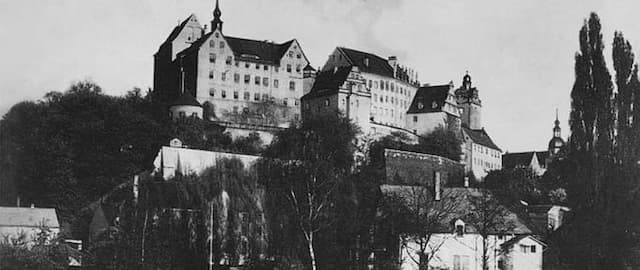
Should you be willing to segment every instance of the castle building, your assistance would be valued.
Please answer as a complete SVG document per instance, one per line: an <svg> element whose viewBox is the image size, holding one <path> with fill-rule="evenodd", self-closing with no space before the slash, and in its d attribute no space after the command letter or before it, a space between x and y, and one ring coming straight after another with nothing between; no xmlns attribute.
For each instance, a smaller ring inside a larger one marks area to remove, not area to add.
<svg viewBox="0 0 640 270"><path fill-rule="evenodd" d="M556 118L554 122L553 133L552 137L548 143L548 147L546 151L532 151L528 152L506 153L503 156L503 167L507 169L520 168L527 168L531 170L534 175L539 176L543 175L546 171L549 164L564 146L565 142L562 138L561 133L560 122L558 119L558 114L556 109Z"/></svg>
<svg viewBox="0 0 640 270"><path fill-rule="evenodd" d="M386 135L392 132L402 132L411 133L406 128L406 113L418 88L419 83L417 73L399 64L395 56L390 56L387 60L374 54L337 46L317 76L309 93L302 98L303 108L302 115L316 113L327 110L339 110L359 125L365 134L380 135Z"/></svg>
<svg viewBox="0 0 640 270"><path fill-rule="evenodd" d="M407 112L406 123L407 129L417 134L427 134L438 128L449 128L459 133L461 125L460 118L460 110L453 91L454 87L452 81L448 84L444 85L432 86L426 85L419 88Z"/></svg>
<svg viewBox="0 0 640 270"><path fill-rule="evenodd" d="M184 95L192 96L204 108L201 117L226 127L234 135L245 130L266 130L285 127L300 118L300 99L305 92L304 85L311 85L304 78L312 79L314 73L298 41L294 39L278 44L268 40L257 40L228 36L223 33L223 23L219 6L217 1L210 30L203 26L193 14L173 29L169 36L161 45L154 57L154 90L159 99L166 104L173 104Z"/></svg>

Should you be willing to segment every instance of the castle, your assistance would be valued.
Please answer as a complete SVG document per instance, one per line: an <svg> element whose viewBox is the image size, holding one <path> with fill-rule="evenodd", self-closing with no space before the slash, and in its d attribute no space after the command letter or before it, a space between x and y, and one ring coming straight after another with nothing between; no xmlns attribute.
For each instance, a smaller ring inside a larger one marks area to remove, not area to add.
<svg viewBox="0 0 640 270"><path fill-rule="evenodd" d="M232 137L245 136L251 132L258 132L266 143L270 142L276 130L285 128L309 115L329 110L342 112L361 128L365 136L376 138L394 133L404 133L413 141L439 127L454 130L463 141L461 159L467 173L482 178L488 171L500 169L502 165L501 151L483 128L481 120L482 105L478 89L472 86L471 76L467 73L458 89L454 88L453 82L443 85L421 85L416 71L400 64L396 56L384 58L374 54L344 47L337 47L319 72L312 68L298 41L294 39L281 43L234 37L223 34L222 13L216 1L209 33L193 14L174 28L154 56L154 93L168 108L172 118L195 116L225 127Z"/></svg>

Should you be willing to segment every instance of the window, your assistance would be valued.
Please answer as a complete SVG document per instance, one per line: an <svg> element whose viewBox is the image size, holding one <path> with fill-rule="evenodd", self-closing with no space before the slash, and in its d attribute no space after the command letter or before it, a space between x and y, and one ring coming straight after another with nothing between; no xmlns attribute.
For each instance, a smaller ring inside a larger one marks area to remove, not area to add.
<svg viewBox="0 0 640 270"><path fill-rule="evenodd" d="M288 55L289 55L290 58L293 58L294 52L293 51L289 51Z"/></svg>
<svg viewBox="0 0 640 270"><path fill-rule="evenodd" d="M234 61L235 66L238 67L239 65L239 61Z"/></svg>
<svg viewBox="0 0 640 270"><path fill-rule="evenodd" d="M294 99L294 102L295 106L299 106L299 101L300 103L299 99Z"/></svg>
<svg viewBox="0 0 640 270"><path fill-rule="evenodd" d="M219 48L222 48L220 49L225 48L225 44L224 41L220 41L219 44Z"/></svg>
<svg viewBox="0 0 640 270"><path fill-rule="evenodd" d="M279 67L276 66L274 69L276 73L279 72Z"/></svg>
<svg viewBox="0 0 640 270"><path fill-rule="evenodd" d="M232 58L231 56L227 56L225 63L228 65L231 65L232 63Z"/></svg>
<svg viewBox="0 0 640 270"><path fill-rule="evenodd" d="M289 85L289 89L293 91L295 91L295 83L294 81L290 81Z"/></svg>
<svg viewBox="0 0 640 270"><path fill-rule="evenodd" d="M233 96L234 99L238 99L239 98L239 94L238 91L234 91Z"/></svg>
<svg viewBox="0 0 640 270"><path fill-rule="evenodd" d="M273 84L275 88L278 88L279 86L279 81L276 79L275 78Z"/></svg>
<svg viewBox="0 0 640 270"><path fill-rule="evenodd" d="M222 72L224 73L221 73L221 79L222 81L226 81L226 72Z"/></svg>
<svg viewBox="0 0 640 270"><path fill-rule="evenodd" d="M209 79L213 79L214 77L214 71L210 70L212 71L209 71Z"/></svg>
<svg viewBox="0 0 640 270"><path fill-rule="evenodd" d="M219 33L216 32L215 35L216 39L217 38L219 37Z"/></svg>
<svg viewBox="0 0 640 270"><path fill-rule="evenodd" d="M325 99L325 107L326 107L330 106L330 100L329 99Z"/></svg>
<svg viewBox="0 0 640 270"><path fill-rule="evenodd" d="M250 64L249 63L245 63L245 68L249 68L250 66Z"/></svg>
<svg viewBox="0 0 640 270"><path fill-rule="evenodd" d="M210 40L209 44L211 48L215 47L215 41L214 40Z"/></svg>
<svg viewBox="0 0 640 270"><path fill-rule="evenodd" d="M262 66L265 68L262 68L266 71L268 71L269 67L266 65Z"/></svg>
<svg viewBox="0 0 640 270"><path fill-rule="evenodd" d="M296 72L299 73L301 72L301 66L300 65L296 65Z"/></svg>
<svg viewBox="0 0 640 270"><path fill-rule="evenodd" d="M297 54L296 57L297 59L301 59L301 54Z"/></svg>
<svg viewBox="0 0 640 270"><path fill-rule="evenodd" d="M215 96L215 89L214 88L210 88L209 91L210 96L213 97Z"/></svg>
<svg viewBox="0 0 640 270"><path fill-rule="evenodd" d="M284 106L288 106L288 98L284 98L283 103Z"/></svg>
<svg viewBox="0 0 640 270"><path fill-rule="evenodd" d="M368 80L368 87L371 88L372 88L372 80Z"/></svg>
<svg viewBox="0 0 640 270"><path fill-rule="evenodd" d="M536 253L536 246L535 245L531 245L530 248L531 253Z"/></svg>
<svg viewBox="0 0 640 270"><path fill-rule="evenodd" d="M209 59L210 63L215 63L216 57L217 56L213 53L210 53L209 55Z"/></svg>
<svg viewBox="0 0 640 270"><path fill-rule="evenodd" d="M269 98L268 94L262 94L262 100L265 101L269 100Z"/></svg>
<svg viewBox="0 0 640 270"><path fill-rule="evenodd" d="M250 98L250 93L248 92L244 92L244 100L249 100Z"/></svg>
<svg viewBox="0 0 640 270"><path fill-rule="evenodd" d="M221 91L221 96L222 98L226 98L226 91L224 90Z"/></svg>
<svg viewBox="0 0 640 270"><path fill-rule="evenodd" d="M236 73L234 75L234 81L235 83L239 83L240 78L240 74Z"/></svg>
<svg viewBox="0 0 640 270"><path fill-rule="evenodd" d="M249 84L250 82L250 75L248 74L247 73L244 77L244 82L245 84Z"/></svg>
<svg viewBox="0 0 640 270"><path fill-rule="evenodd" d="M263 77L262 84L263 82L263 86L268 86L269 84L269 79L267 77Z"/></svg>
<svg viewBox="0 0 640 270"><path fill-rule="evenodd" d="M292 68L290 64L287 64L286 69L286 71L290 73L292 70Z"/></svg>
<svg viewBox="0 0 640 270"><path fill-rule="evenodd" d="M458 255L454 255L453 264L453 270L469 270L469 256Z"/></svg>
<svg viewBox="0 0 640 270"><path fill-rule="evenodd" d="M418 122L418 116L413 116L413 122L416 123Z"/></svg>
<svg viewBox="0 0 640 270"><path fill-rule="evenodd" d="M182 118L186 117L186 113L184 111L180 111L179 113L179 117Z"/></svg>
<svg viewBox="0 0 640 270"><path fill-rule="evenodd" d="M255 65L256 69L260 69L260 65L258 64Z"/></svg>
<svg viewBox="0 0 640 270"><path fill-rule="evenodd" d="M260 85L260 83L261 81L259 76L256 76L254 79L254 81L256 85Z"/></svg>
<svg viewBox="0 0 640 270"><path fill-rule="evenodd" d="M455 226L456 236L463 236L464 232L464 225L460 224L458 224Z"/></svg>
<svg viewBox="0 0 640 270"><path fill-rule="evenodd" d="M260 94L259 93L255 93L254 96L254 101L259 101L260 99Z"/></svg>

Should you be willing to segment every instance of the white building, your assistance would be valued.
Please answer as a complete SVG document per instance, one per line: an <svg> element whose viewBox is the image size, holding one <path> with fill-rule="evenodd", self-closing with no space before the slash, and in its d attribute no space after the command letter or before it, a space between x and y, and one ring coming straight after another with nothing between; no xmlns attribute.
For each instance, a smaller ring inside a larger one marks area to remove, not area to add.
<svg viewBox="0 0 640 270"><path fill-rule="evenodd" d="M0 242L8 241L10 244L22 238L22 242L28 246L39 237L40 233L44 231L48 232L47 240L50 240L58 235L60 231L60 227L55 208L41 208L9 207L0 207Z"/></svg>

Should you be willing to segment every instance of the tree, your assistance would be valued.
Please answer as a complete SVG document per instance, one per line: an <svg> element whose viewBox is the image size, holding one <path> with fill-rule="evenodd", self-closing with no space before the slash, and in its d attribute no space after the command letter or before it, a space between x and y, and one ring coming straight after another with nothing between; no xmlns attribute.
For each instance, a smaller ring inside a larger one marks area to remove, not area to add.
<svg viewBox="0 0 640 270"><path fill-rule="evenodd" d="M425 270L429 269L429 263L445 242L446 239L441 239L432 237L441 232L444 224L458 213L460 209L460 198L456 198L450 194L443 194L442 198L438 200L435 199L435 194L431 191L434 187L422 186L397 186L393 187L388 187L382 201L384 217L381 222L396 225L393 229L395 236L400 236L402 248L407 250L408 257L418 266L420 270Z"/></svg>
<svg viewBox="0 0 640 270"><path fill-rule="evenodd" d="M506 234L512 232L515 227L514 223L510 218L511 212L505 207L486 189L476 189L469 195L470 206L464 220L475 228L477 232L482 238L482 257L481 261L483 270L489 270L489 247L489 237L492 235Z"/></svg>
<svg viewBox="0 0 640 270"><path fill-rule="evenodd" d="M418 152L427 153L448 158L455 161L459 161L462 154L461 145L462 143L459 138L458 134L451 130L439 127L429 133L422 135L418 140L418 144L416 147Z"/></svg>
<svg viewBox="0 0 640 270"><path fill-rule="evenodd" d="M277 194L285 200L274 203L276 208L286 207L288 214L283 214L303 237L309 259L308 264L311 269L317 269L318 265L315 243L319 234L332 225L335 221L336 212L334 200L339 186L343 184L343 179L350 174L354 162L355 136L359 132L356 126L347 118L336 112L330 112L325 114L313 116L307 119L298 127L289 128L277 134L272 143L266 150L266 157L263 161L264 172L267 180L267 193Z"/></svg>

